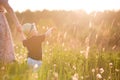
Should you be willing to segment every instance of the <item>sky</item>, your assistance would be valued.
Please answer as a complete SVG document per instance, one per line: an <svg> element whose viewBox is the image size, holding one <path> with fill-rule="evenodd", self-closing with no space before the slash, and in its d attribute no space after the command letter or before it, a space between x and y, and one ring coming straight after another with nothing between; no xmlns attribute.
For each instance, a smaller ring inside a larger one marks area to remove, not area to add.
<svg viewBox="0 0 120 80"><path fill-rule="evenodd" d="M9 0L9 2L12 7L15 11L19 11L20 12L24 11L28 9L32 11L41 10L47 9L48 10L78 10L82 9L89 13L93 11L97 11L112 10L119 10L120 8L120 0Z"/></svg>

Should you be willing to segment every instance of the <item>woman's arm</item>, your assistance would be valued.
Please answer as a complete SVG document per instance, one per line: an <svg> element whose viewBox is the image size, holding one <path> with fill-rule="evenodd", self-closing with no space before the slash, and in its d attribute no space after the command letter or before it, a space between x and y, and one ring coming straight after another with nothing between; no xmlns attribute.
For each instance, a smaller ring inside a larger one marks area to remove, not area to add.
<svg viewBox="0 0 120 80"><path fill-rule="evenodd" d="M6 10L12 19L14 23L17 27L17 30L21 33L20 38L21 36L21 40L25 40L26 38L23 32L22 31L22 27L15 13L12 8L7 1L5 2L3 2L2 5Z"/></svg>
<svg viewBox="0 0 120 80"><path fill-rule="evenodd" d="M12 19L14 23L17 27L21 27L21 24L20 24L18 19L15 13L9 4L7 0L6 2L3 2L2 5L6 10Z"/></svg>
<svg viewBox="0 0 120 80"><path fill-rule="evenodd" d="M20 36L22 41L27 39L26 38L26 37L22 31L20 33L22 34Z"/></svg>

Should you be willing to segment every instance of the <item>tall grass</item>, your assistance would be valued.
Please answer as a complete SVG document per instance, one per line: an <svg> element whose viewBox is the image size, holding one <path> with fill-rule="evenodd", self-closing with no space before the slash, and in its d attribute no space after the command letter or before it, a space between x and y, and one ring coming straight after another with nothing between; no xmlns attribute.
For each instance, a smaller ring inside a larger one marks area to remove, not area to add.
<svg viewBox="0 0 120 80"><path fill-rule="evenodd" d="M96 33L94 37L93 35L94 30L90 28L86 28L85 30L87 31L83 31L80 33L78 28L76 27L71 27L67 28L63 27L65 28L58 28L56 32L48 38L46 38L46 40L43 44L43 63L38 72L34 72L28 67L26 63L27 55L27 50L20 44L19 44L15 46L15 50L16 54L15 54L17 62L10 64L5 65L1 64L0 65L0 80L119 80L120 78L120 52L118 51L108 50L104 50L104 46L103 45L99 48L96 42L97 36L95 39ZM47 29L47 27L43 27L45 28L42 30L45 31L44 29Z"/></svg>
<svg viewBox="0 0 120 80"><path fill-rule="evenodd" d="M0 76L1 80L38 80L119 80L120 78L120 66L119 68L120 62L120 56L119 58L120 53L110 52L99 52L95 50L97 49L90 49L89 55L87 59L86 58L83 54L77 51L69 50L64 50L63 47L57 46L57 45L53 47L51 51L51 46L43 46L45 47L43 48L48 50L44 52L43 59L43 63L41 67L38 71L37 73L31 71L33 70L29 69L25 61L26 61L26 57L24 57L18 58L21 56L25 56L22 54L16 53L20 55L16 57L18 61L18 63L16 63L0 66L0 72L1 70ZM16 52L22 50L20 49L24 49L21 52L26 54L25 49L19 46L20 47L16 48Z"/></svg>

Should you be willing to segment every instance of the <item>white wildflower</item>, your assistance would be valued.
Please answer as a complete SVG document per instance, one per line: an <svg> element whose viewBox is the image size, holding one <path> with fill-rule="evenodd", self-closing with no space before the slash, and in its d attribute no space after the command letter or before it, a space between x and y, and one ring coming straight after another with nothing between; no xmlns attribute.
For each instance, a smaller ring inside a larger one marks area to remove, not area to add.
<svg viewBox="0 0 120 80"><path fill-rule="evenodd" d="M83 80L85 78L83 76L79 77Z"/></svg>
<svg viewBox="0 0 120 80"><path fill-rule="evenodd" d="M73 66L73 69L76 70L76 66Z"/></svg>
<svg viewBox="0 0 120 80"><path fill-rule="evenodd" d="M72 80L80 80L78 79L79 77L77 73L76 73L72 76Z"/></svg>
<svg viewBox="0 0 120 80"><path fill-rule="evenodd" d="M112 68L113 67L113 63L109 63L110 68Z"/></svg>
<svg viewBox="0 0 120 80"><path fill-rule="evenodd" d="M102 78L101 74L97 74L96 76L98 79L102 79Z"/></svg>
<svg viewBox="0 0 120 80"><path fill-rule="evenodd" d="M58 73L57 72L53 72L54 79L57 80L58 80Z"/></svg>
<svg viewBox="0 0 120 80"><path fill-rule="evenodd" d="M5 67L3 66L2 65L1 70L5 70Z"/></svg>
<svg viewBox="0 0 120 80"><path fill-rule="evenodd" d="M119 69L115 69L116 72L119 72Z"/></svg>
<svg viewBox="0 0 120 80"><path fill-rule="evenodd" d="M95 69L92 69L93 74L95 71Z"/></svg>
<svg viewBox="0 0 120 80"><path fill-rule="evenodd" d="M101 74L105 71L103 70L105 69L101 68L99 69Z"/></svg>

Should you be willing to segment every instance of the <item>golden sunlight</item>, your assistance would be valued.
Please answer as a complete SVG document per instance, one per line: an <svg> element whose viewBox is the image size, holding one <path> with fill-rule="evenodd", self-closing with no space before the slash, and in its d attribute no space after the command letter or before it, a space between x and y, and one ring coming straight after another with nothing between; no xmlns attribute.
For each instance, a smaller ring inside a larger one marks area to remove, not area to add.
<svg viewBox="0 0 120 80"><path fill-rule="evenodd" d="M120 9L119 0L28 0L30 1L24 0L16 0L18 1L9 0L9 2L16 12L17 11L21 11L19 12L26 10L26 9L30 9L31 11L40 10L46 9L51 10L78 10L82 9L89 13L92 11L96 11L111 10L116 10Z"/></svg>

